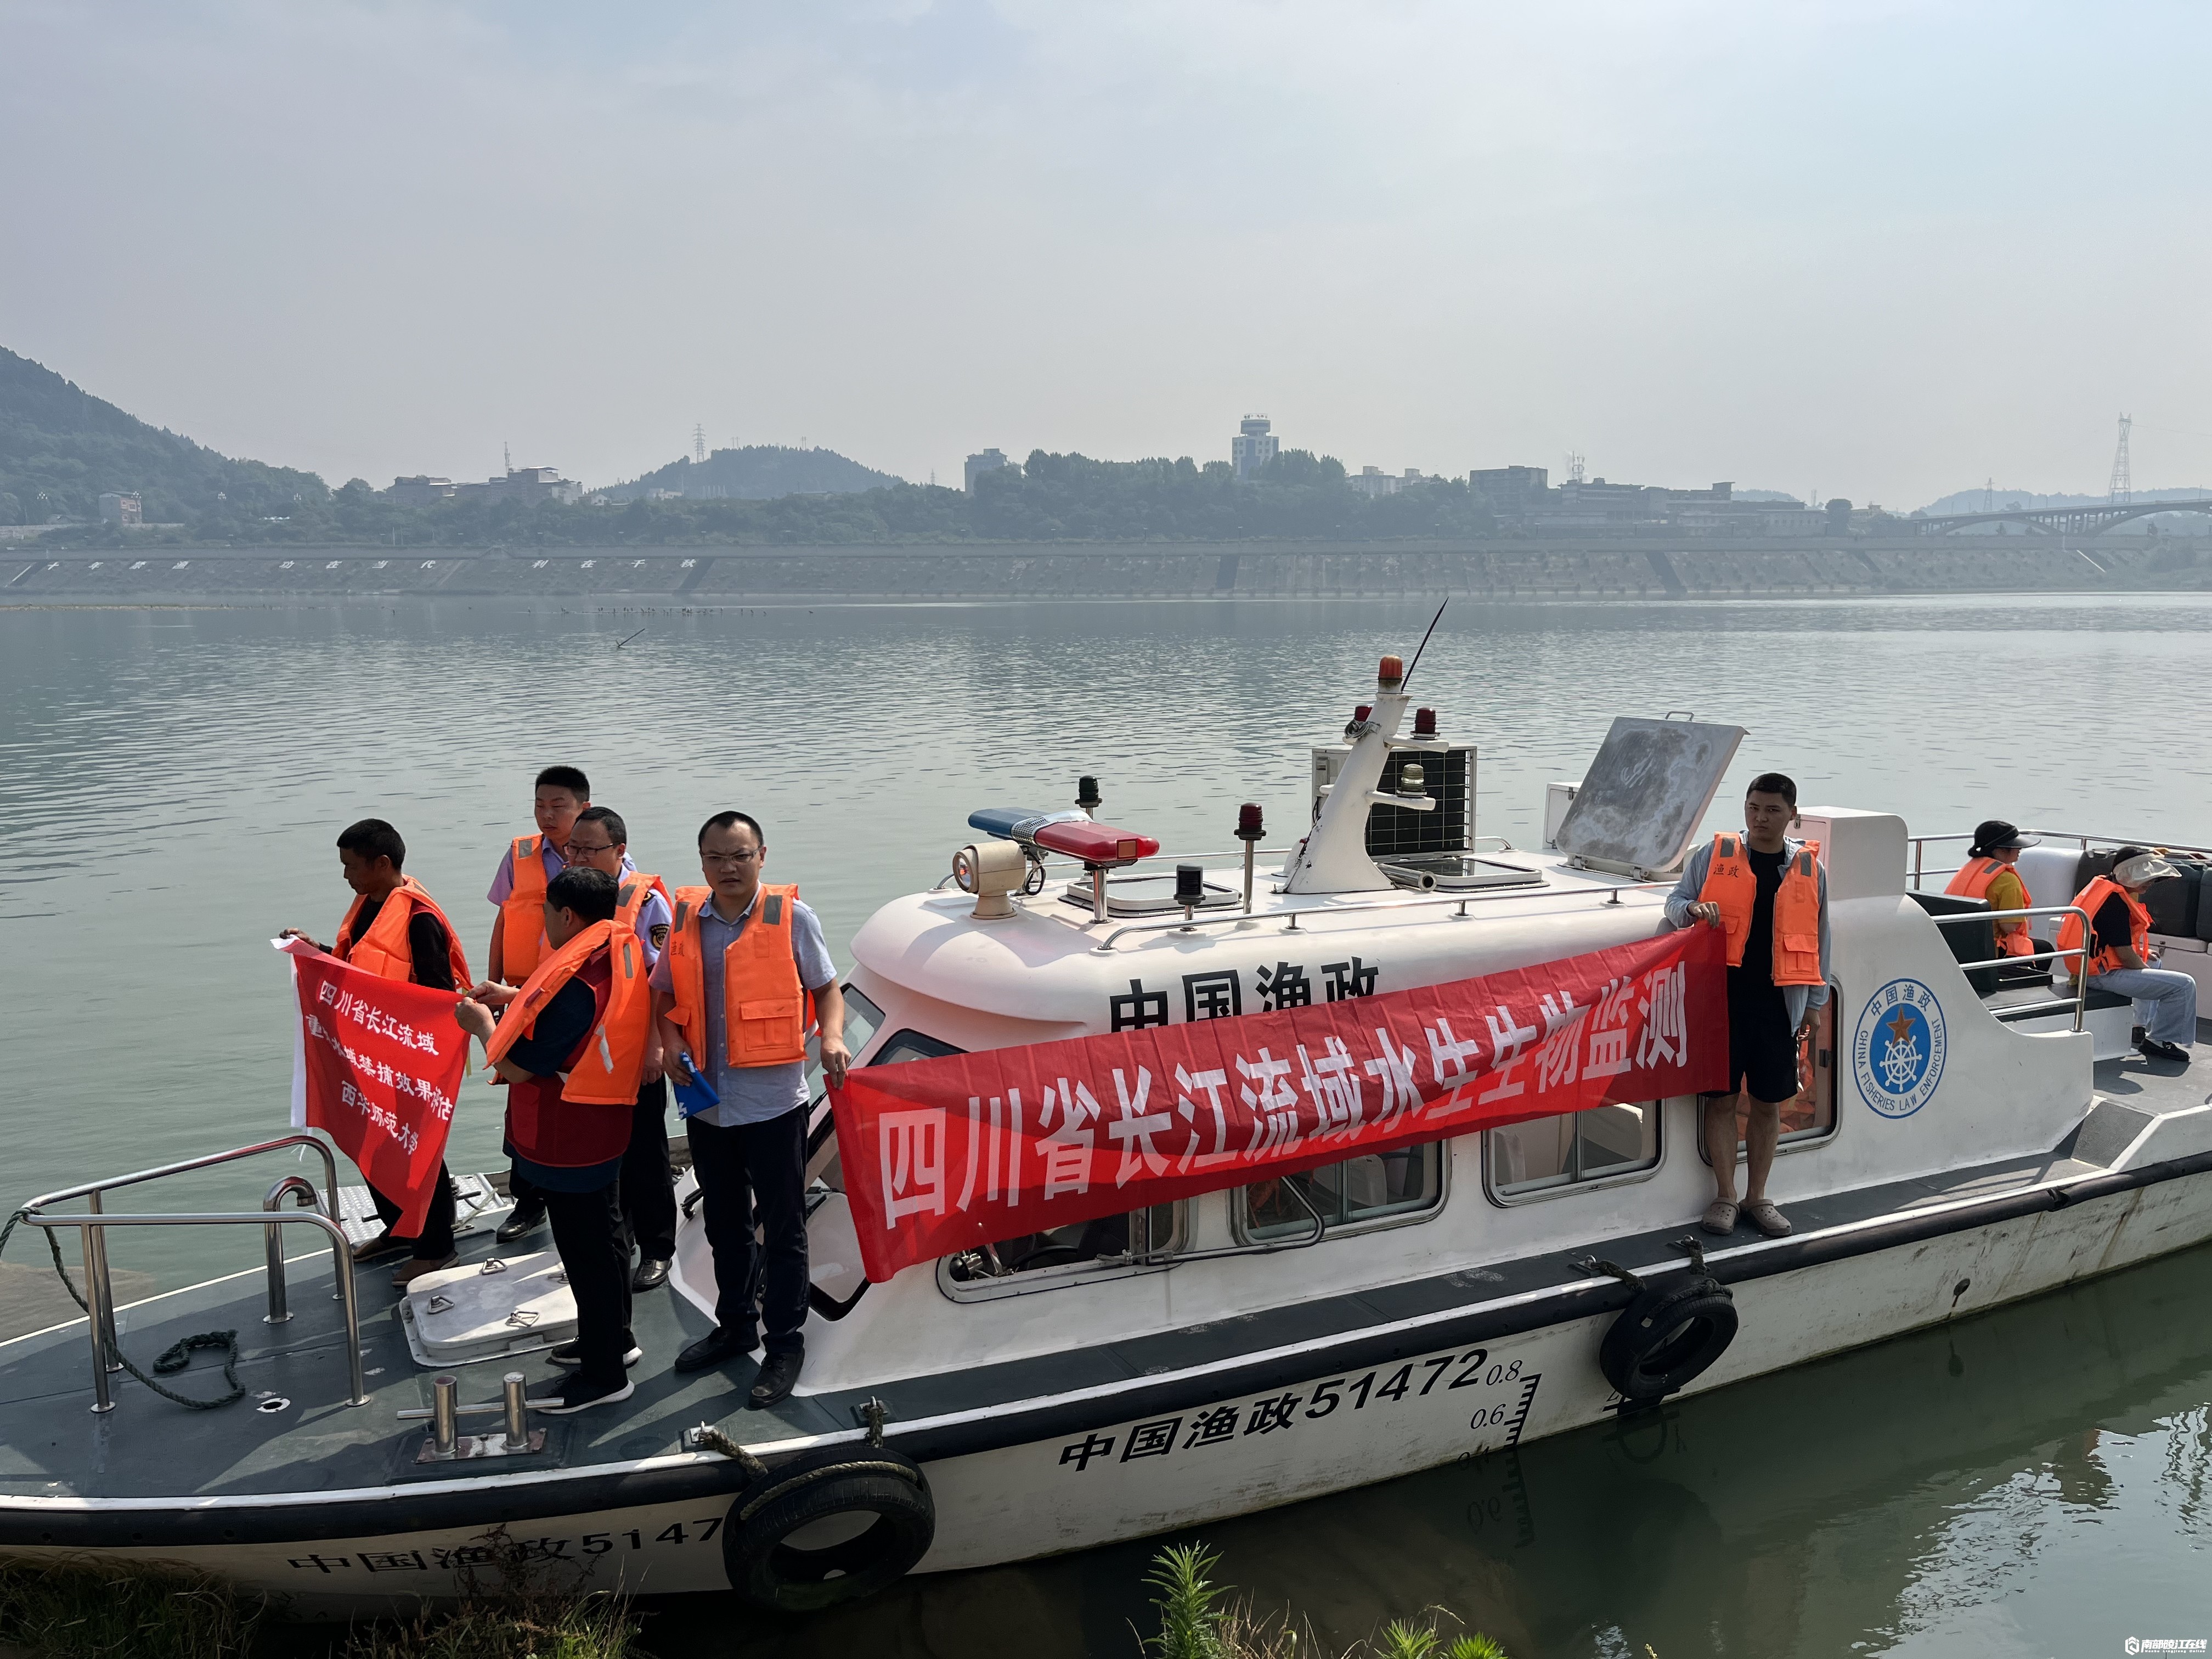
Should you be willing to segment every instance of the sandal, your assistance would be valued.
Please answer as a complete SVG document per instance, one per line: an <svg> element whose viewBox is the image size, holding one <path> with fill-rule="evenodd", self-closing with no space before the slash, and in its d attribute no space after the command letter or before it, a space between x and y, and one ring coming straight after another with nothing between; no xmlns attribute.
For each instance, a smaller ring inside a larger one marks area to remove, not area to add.
<svg viewBox="0 0 2212 1659"><path fill-rule="evenodd" d="M1771 1239L1787 1237L1792 1231L1791 1224L1771 1201L1763 1200L1743 1206L1743 1216L1761 1233Z"/></svg>
<svg viewBox="0 0 2212 1659"><path fill-rule="evenodd" d="M1702 1230L1713 1235L1728 1236L1735 1231L1740 1207L1735 1201L1717 1199L1704 1213L1699 1224Z"/></svg>

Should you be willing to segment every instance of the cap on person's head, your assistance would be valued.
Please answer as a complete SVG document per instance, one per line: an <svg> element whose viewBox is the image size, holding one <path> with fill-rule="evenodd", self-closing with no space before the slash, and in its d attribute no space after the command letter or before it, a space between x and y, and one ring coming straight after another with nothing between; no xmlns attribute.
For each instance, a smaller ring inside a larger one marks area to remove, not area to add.
<svg viewBox="0 0 2212 1659"><path fill-rule="evenodd" d="M2022 835L2014 824L2002 820L1988 820L1978 824L1969 857L1984 857L1996 851L2010 848L2022 848L2038 844L2039 837Z"/></svg>
<svg viewBox="0 0 2212 1659"><path fill-rule="evenodd" d="M2141 886L2162 879L2179 878L2180 871L2159 853L2138 848L2124 848L2115 862L2112 878L2124 885Z"/></svg>

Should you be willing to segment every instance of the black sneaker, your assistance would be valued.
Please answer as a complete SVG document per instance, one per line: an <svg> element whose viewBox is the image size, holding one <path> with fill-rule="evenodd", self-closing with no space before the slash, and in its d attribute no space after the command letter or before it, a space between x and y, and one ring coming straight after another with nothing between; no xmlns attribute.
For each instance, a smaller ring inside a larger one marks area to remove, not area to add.
<svg viewBox="0 0 2212 1659"><path fill-rule="evenodd" d="M573 1341L555 1346L545 1356L550 1364L565 1367L577 1367L582 1363L578 1343ZM623 1356L624 1369L634 1367L643 1358L641 1347L631 1346Z"/></svg>
<svg viewBox="0 0 2212 1659"><path fill-rule="evenodd" d="M2190 1063L2191 1051L2176 1044L2152 1040L2146 1037L2139 1042L2138 1048L2146 1057L2186 1065Z"/></svg>
<svg viewBox="0 0 2212 1659"><path fill-rule="evenodd" d="M614 1403L631 1397L635 1387L626 1376L616 1386L586 1382L581 1376L565 1378L556 1392L556 1401L535 1407L547 1416L571 1414L597 1406Z"/></svg>
<svg viewBox="0 0 2212 1659"><path fill-rule="evenodd" d="M525 1237L544 1224L546 1219L546 1211L541 1200L526 1200L516 1203L507 1218L498 1226L494 1236L497 1243L508 1243Z"/></svg>
<svg viewBox="0 0 2212 1659"><path fill-rule="evenodd" d="M748 1406L755 1410L772 1407L790 1395L803 1366L803 1352L786 1351L769 1353L749 1394Z"/></svg>
<svg viewBox="0 0 2212 1659"><path fill-rule="evenodd" d="M751 1334L731 1334L718 1329L684 1347L674 1361L672 1369L680 1373L702 1370L749 1355L757 1341Z"/></svg>

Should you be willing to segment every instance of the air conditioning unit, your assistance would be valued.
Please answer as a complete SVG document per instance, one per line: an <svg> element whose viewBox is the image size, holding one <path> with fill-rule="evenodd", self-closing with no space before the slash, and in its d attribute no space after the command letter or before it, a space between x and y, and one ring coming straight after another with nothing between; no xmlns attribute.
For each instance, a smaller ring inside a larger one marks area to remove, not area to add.
<svg viewBox="0 0 2212 1659"><path fill-rule="evenodd" d="M1379 787L1385 793L1398 790L1401 766L1419 763L1425 770L1425 792L1437 803L1432 811L1420 811L1381 804L1370 805L1366 830L1366 851L1374 859L1419 854L1470 852L1475 832L1476 748L1473 745L1454 745L1439 751L1392 750L1387 758ZM1350 751L1349 744L1316 746L1311 752L1312 809L1317 820L1327 788L1334 786Z"/></svg>

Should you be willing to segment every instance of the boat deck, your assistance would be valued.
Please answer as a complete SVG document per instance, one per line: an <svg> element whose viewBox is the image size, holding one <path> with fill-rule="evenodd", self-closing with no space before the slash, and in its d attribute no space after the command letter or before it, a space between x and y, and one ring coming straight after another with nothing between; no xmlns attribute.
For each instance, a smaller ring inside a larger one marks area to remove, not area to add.
<svg viewBox="0 0 2212 1659"><path fill-rule="evenodd" d="M140 1367L182 1336L235 1328L246 1399L210 1413L193 1413L153 1395L125 1374L112 1378L116 1409L102 1417L91 1412L88 1346L82 1320L0 1344L0 1496L156 1500L316 1495L507 1473L581 1472L681 1453L684 1430L707 1421L753 1448L854 1431L871 1392L885 1400L896 1442L900 1426L1207 1365L1261 1364L1301 1345L1432 1318L1477 1318L1507 1298L1588 1285L1595 1313L1618 1288L1582 1264L1593 1250L1632 1270L1679 1262L1692 1217L1663 1228L1495 1264L1465 1263L1419 1279L1297 1303L1237 1319L838 1392L799 1393L766 1413L744 1408L752 1362L678 1376L669 1361L712 1322L672 1290L638 1297L633 1330L644 1352L629 1401L566 1418L532 1417L548 1434L542 1454L492 1462L417 1462L428 1427L396 1413L429 1406L431 1375L410 1353L386 1267L360 1273L368 1405L347 1407L343 1320L324 1255L293 1262L289 1324L268 1327L259 1268L131 1304L117 1314L118 1340ZM1818 1259L1823 1233L1873 1224L1911 1226L1916 1212L2050 1182L2101 1176L2118 1150L2081 1133L2047 1153L1794 1202L1795 1237L1767 1242L1746 1230L1712 1244L1709 1260L1723 1280L1754 1278ZM2212 1089L2212 1065L2192 1069L2130 1056L2095 1066L2096 1087L2105 1100L2152 1113L2200 1105ZM538 1395L559 1375L539 1354L459 1366L463 1405L495 1401L504 1370L523 1369ZM169 1384L191 1395L222 1391L216 1357L204 1353ZM488 1231L462 1240L463 1261L482 1261L496 1249ZM463 1419L464 1434L496 1419ZM927 1456L933 1432L910 1445Z"/></svg>

